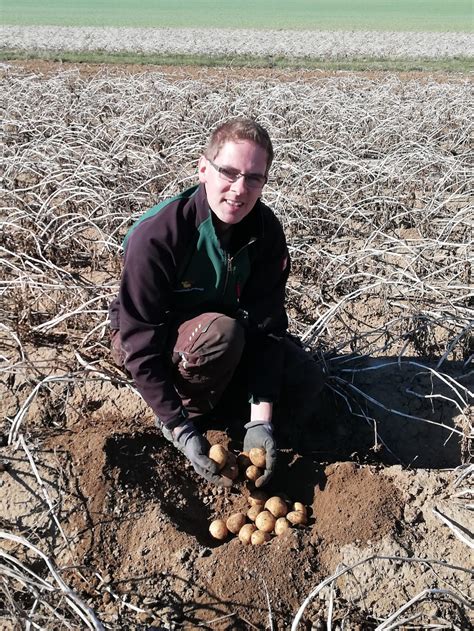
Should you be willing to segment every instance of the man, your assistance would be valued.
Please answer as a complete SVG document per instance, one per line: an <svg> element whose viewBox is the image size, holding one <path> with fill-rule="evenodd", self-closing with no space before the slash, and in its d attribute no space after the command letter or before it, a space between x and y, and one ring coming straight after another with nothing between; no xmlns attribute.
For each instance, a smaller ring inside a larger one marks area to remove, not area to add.
<svg viewBox="0 0 474 631"><path fill-rule="evenodd" d="M273 159L273 147L267 132L253 120L239 118L228 121L215 130L198 165L199 184L149 210L131 229L124 242L125 256L119 296L110 307L113 354L131 374L140 393L156 414L157 424L169 440L184 453L199 474L215 484L228 485L229 481L218 475L216 464L208 458L209 444L193 422L213 409L231 381L238 366L245 362L250 406L243 448L262 447L266 450L266 469L255 485L265 485L275 470L276 452L272 421L274 403L277 399L289 363L305 365L311 358L285 337L288 323L284 305L285 287L289 272L289 256L282 228L274 213L259 200Z"/></svg>

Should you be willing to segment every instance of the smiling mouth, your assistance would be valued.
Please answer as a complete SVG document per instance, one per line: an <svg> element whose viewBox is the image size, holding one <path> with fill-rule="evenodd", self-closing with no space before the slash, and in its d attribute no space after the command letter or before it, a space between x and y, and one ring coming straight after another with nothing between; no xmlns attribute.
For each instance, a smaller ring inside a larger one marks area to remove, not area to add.
<svg viewBox="0 0 474 631"><path fill-rule="evenodd" d="M242 206L243 206L243 202L226 199L225 201L226 203L227 204L234 208L238 208Z"/></svg>

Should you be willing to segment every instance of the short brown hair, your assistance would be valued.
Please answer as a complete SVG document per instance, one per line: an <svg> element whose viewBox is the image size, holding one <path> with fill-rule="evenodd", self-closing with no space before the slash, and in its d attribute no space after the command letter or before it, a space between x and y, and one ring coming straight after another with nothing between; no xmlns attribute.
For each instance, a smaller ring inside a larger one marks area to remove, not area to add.
<svg viewBox="0 0 474 631"><path fill-rule="evenodd" d="M273 160L274 155L272 143L268 133L262 126L252 119L248 118L238 117L230 120L218 126L212 133L204 153L207 158L214 160L222 147L226 142L231 141L248 140L253 142L264 149L267 154L267 161L266 172L268 173Z"/></svg>

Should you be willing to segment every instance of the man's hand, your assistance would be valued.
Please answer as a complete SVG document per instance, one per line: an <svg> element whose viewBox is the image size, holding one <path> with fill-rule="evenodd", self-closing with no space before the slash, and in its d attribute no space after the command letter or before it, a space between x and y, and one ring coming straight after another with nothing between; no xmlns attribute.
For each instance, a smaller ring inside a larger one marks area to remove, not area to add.
<svg viewBox="0 0 474 631"><path fill-rule="evenodd" d="M247 452L256 447L263 448L266 452L266 465L264 474L255 481L255 486L260 487L266 484L274 473L277 458L276 445L273 435L273 427L270 421L251 421L244 426L247 431L244 438L243 449Z"/></svg>
<svg viewBox="0 0 474 631"><path fill-rule="evenodd" d="M164 436L173 443L175 447L181 451L191 463L197 473L213 484L220 486L231 486L232 481L218 474L218 468L216 463L207 456L210 446L206 438L196 430L192 421L186 421L171 430L163 426L161 428Z"/></svg>

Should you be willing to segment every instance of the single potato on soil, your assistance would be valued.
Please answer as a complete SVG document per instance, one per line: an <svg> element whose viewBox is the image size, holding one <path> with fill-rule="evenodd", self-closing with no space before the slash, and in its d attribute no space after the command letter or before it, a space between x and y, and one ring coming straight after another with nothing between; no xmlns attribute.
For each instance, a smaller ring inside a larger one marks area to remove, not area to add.
<svg viewBox="0 0 474 631"><path fill-rule="evenodd" d="M293 511L296 511L304 513L306 515L307 515L307 511L306 507L303 503L299 502L294 502L293 505Z"/></svg>
<svg viewBox="0 0 474 631"><path fill-rule="evenodd" d="M239 532L246 522L246 517L243 513L235 513L228 517L226 521L226 526L229 531L233 534L238 534Z"/></svg>
<svg viewBox="0 0 474 631"><path fill-rule="evenodd" d="M260 504L255 504L251 506L247 512L247 518L254 522L259 513L263 511L263 506Z"/></svg>
<svg viewBox="0 0 474 631"><path fill-rule="evenodd" d="M275 517L268 511L265 510L258 514L255 520L255 524L259 530L269 533L273 531L275 524Z"/></svg>
<svg viewBox="0 0 474 631"><path fill-rule="evenodd" d="M216 520L212 521L209 527L209 531L212 537L218 540L224 540L228 534L228 530L225 522L221 518Z"/></svg>
<svg viewBox="0 0 474 631"><path fill-rule="evenodd" d="M300 511L290 511L286 516L287 519L291 524L296 525L304 525L307 523L307 519L306 514Z"/></svg>
<svg viewBox="0 0 474 631"><path fill-rule="evenodd" d="M248 545L251 541L251 537L253 533L257 530L256 526L253 524L245 524L240 530L238 535L239 539L242 543Z"/></svg>
<svg viewBox="0 0 474 631"><path fill-rule="evenodd" d="M285 518L287 517L281 517L276 520L274 530L275 534L278 536L289 530L291 526L290 522Z"/></svg>
<svg viewBox="0 0 474 631"><path fill-rule="evenodd" d="M281 497L277 496L273 496L268 499L265 504L265 509L269 511L275 518L284 517L288 512L288 508L285 501Z"/></svg>
<svg viewBox="0 0 474 631"><path fill-rule="evenodd" d="M271 539L271 535L267 532L261 531L262 530L257 530L252 533L251 538L251 544L254 545L261 545L265 543Z"/></svg>

